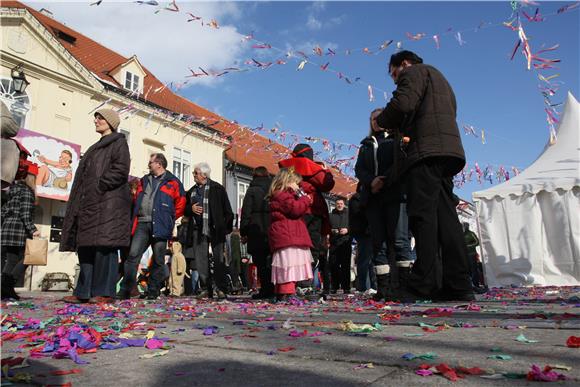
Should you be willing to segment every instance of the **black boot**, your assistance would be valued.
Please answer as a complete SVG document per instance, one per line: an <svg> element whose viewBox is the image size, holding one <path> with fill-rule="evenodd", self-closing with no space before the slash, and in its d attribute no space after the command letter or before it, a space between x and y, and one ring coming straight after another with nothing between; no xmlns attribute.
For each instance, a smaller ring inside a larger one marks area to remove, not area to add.
<svg viewBox="0 0 580 387"><path fill-rule="evenodd" d="M390 274L376 275L377 281L377 293L373 297L374 301L379 301L383 300L388 301L392 300L391 281Z"/></svg>
<svg viewBox="0 0 580 387"><path fill-rule="evenodd" d="M1 287L1 299L9 299L20 300L20 298L16 292L14 288L16 282L15 278L11 275L3 273L1 278L2 282Z"/></svg>

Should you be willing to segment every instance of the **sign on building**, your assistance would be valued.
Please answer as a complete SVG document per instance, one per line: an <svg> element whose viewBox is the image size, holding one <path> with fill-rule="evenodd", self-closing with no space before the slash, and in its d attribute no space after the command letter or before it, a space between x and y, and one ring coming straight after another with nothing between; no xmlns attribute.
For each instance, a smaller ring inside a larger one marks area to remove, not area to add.
<svg viewBox="0 0 580 387"><path fill-rule="evenodd" d="M25 129L20 129L16 138L32 155L29 159L40 167L36 182L37 186L36 191L37 196L52 199L66 201L68 200L75 173L77 169L80 159L80 145L74 144L70 142Z"/></svg>

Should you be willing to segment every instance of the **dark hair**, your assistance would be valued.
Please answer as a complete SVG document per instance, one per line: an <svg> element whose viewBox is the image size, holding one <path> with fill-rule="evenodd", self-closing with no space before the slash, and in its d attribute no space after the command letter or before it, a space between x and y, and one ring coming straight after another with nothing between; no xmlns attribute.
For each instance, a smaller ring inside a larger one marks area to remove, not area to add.
<svg viewBox="0 0 580 387"><path fill-rule="evenodd" d="M268 172L267 168L263 166L257 166L253 171L253 177L264 177L269 175Z"/></svg>
<svg viewBox="0 0 580 387"><path fill-rule="evenodd" d="M310 145L301 143L295 146L293 150L292 155L294 157L302 157L307 158L311 160L313 160L313 151Z"/></svg>
<svg viewBox="0 0 580 387"><path fill-rule="evenodd" d="M71 152L68 150L64 150L61 153L67 154L70 157L69 164L72 164L72 161L73 157L72 152Z"/></svg>
<svg viewBox="0 0 580 387"><path fill-rule="evenodd" d="M154 153L150 155L152 156L150 157L154 157L154 161L159 162L162 166L165 170L166 169L168 164L167 160L163 154L161 153Z"/></svg>
<svg viewBox="0 0 580 387"><path fill-rule="evenodd" d="M419 64L423 63L423 59L413 52L407 50L403 50L392 55L390 59L389 65L389 69L392 67L398 67L402 65L403 61L407 60L410 64Z"/></svg>

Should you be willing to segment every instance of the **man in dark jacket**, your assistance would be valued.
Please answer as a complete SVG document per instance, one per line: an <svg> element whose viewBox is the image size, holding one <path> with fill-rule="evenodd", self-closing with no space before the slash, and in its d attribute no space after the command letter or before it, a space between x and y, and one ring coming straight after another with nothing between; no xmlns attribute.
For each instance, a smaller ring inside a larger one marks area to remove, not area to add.
<svg viewBox="0 0 580 387"><path fill-rule="evenodd" d="M175 221L183 215L185 206L185 194L182 184L178 178L166 170L168 162L162 153L151 154L149 162L150 173L141 178L137 188L133 216L133 237L128 257L124 264L124 274L120 292L120 298L128 299L135 283L137 274L137 266L141 257L151 244L153 255L146 298L155 300L159 297L162 284L166 278L166 271L165 256L168 240L172 239Z"/></svg>
<svg viewBox="0 0 580 387"><path fill-rule="evenodd" d="M247 244L247 249L257 267L260 284L260 289L258 294L253 295L253 299L262 299L274 296L274 286L271 280L271 257L268 239L268 230L270 223L270 215L269 204L265 197L271 184L271 179L266 168L261 166L254 169L253 175L253 179L244 197L241 214L240 233L243 239Z"/></svg>
<svg viewBox="0 0 580 387"><path fill-rule="evenodd" d="M345 295L350 293L350 282L351 256L352 252L351 239L349 228L348 210L345 209L345 200L340 198L335 201L335 208L330 214L330 220L331 228L330 241L329 262L331 269L331 281L332 285L331 292L334 293L341 287Z"/></svg>
<svg viewBox="0 0 580 387"><path fill-rule="evenodd" d="M185 215L188 219L188 246L193 246L195 263L201 282L205 285L209 298L213 297L213 279L218 289L218 298L225 298L228 291L227 267L224 252L224 244L226 240L226 236L232 232L234 215L225 188L220 184L210 179L211 169L207 163L203 162L196 165L193 172L195 184L186 194ZM212 262L215 275L212 276L211 263ZM212 257L208 254L211 245ZM209 261L213 256L213 262Z"/></svg>
<svg viewBox="0 0 580 387"><path fill-rule="evenodd" d="M377 300L392 299L396 289L407 280L410 268L410 248L408 232L408 220L406 208L406 199L401 183L391 181L387 178L395 164L394 140L392 135L388 135L384 128L378 126L375 119L383 109L375 109L371 114L369 136L362 140L355 168L356 176L361 184L360 190L364 195L364 202L369 223L374 252L373 259L377 277L377 294L373 297Z"/></svg>
<svg viewBox="0 0 580 387"><path fill-rule="evenodd" d="M390 74L397 86L391 99L376 120L380 127L397 130L397 138L406 139L400 143L405 145L403 151L404 161L397 165L391 176L402 176L406 185L408 212L411 231L416 239L417 259L413 267L406 290L402 291L399 298L410 301L418 297L445 300L470 301L474 299L468 268L466 248L456 210L457 201L453 191L452 178L465 166L465 156L456 120L456 99L451 87L441 72L429 65L425 65L420 57L409 51L401 51L391 56L389 66Z"/></svg>
<svg viewBox="0 0 580 387"><path fill-rule="evenodd" d="M323 296L328 295L330 288L330 269L328 264L327 251L327 245L330 232L330 228L328 207L322 193L328 193L334 188L335 182L331 171L325 167L323 163L313 161L314 151L308 144L297 144L291 154L292 157L279 162L280 168L294 168L295 172L301 175L303 179L301 186L305 193L309 195L312 201L311 208L304 217L313 246L311 250L314 262L314 267L318 266L322 274L323 288Z"/></svg>

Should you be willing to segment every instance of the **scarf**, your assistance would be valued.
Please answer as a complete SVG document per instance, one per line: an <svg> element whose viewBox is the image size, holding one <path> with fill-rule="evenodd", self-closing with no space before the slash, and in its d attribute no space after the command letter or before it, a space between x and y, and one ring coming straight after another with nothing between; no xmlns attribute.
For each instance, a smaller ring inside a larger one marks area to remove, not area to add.
<svg viewBox="0 0 580 387"><path fill-rule="evenodd" d="M209 224L209 187L210 181L209 183L209 179L204 186L203 197L203 201L202 206L203 204L202 221L202 234L209 238L211 235Z"/></svg>

